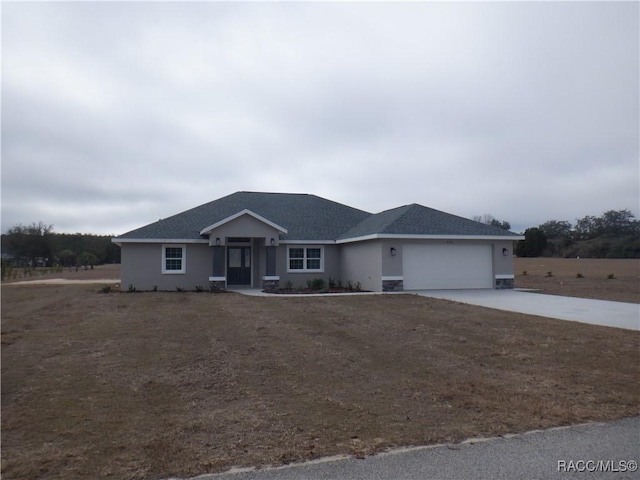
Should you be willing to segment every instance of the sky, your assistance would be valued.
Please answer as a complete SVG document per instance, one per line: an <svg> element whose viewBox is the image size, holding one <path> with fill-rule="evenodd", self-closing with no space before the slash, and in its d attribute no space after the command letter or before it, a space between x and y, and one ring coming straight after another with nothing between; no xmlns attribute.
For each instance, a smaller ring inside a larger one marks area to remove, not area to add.
<svg viewBox="0 0 640 480"><path fill-rule="evenodd" d="M636 2L159 2L2 2L1 7L1 168L2 232L17 224L52 223L56 232L117 235L238 191L310 193L374 213L414 202L468 218L487 214L510 223L516 233L553 219L570 221L611 210L627 209L640 218L640 4Z"/></svg>

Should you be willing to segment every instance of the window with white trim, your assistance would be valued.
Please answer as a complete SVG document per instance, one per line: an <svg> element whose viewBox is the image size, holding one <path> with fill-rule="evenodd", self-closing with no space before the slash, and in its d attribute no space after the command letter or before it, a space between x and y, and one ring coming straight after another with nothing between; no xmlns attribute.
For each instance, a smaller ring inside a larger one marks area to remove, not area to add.
<svg viewBox="0 0 640 480"><path fill-rule="evenodd" d="M186 273L186 245L162 245L162 274L182 274Z"/></svg>
<svg viewBox="0 0 640 480"><path fill-rule="evenodd" d="M322 272L324 269L324 262L323 247L288 247L288 272Z"/></svg>

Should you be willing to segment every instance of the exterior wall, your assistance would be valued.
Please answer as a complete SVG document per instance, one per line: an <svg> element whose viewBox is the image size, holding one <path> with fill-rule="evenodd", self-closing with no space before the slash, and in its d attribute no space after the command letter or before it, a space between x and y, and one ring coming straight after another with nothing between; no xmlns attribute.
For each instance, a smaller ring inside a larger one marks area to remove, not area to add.
<svg viewBox="0 0 640 480"><path fill-rule="evenodd" d="M493 257L494 279L494 288L500 289L511 288L515 286L514 282L513 259L515 242L511 240L507 240L505 241L496 241L493 245Z"/></svg>
<svg viewBox="0 0 640 480"><path fill-rule="evenodd" d="M402 251L404 246L410 244L442 244L447 242L460 243L488 244L492 246L492 272L488 273L493 277L494 288L513 288L513 255L514 241L510 240L499 241L493 240L404 240L401 239L395 240L387 239L383 241L382 254L382 275L386 277L402 276ZM391 247L396 248L396 256L391 256L389 252ZM507 249L506 255L503 255L503 248Z"/></svg>
<svg viewBox="0 0 640 480"><path fill-rule="evenodd" d="M252 242L252 286L255 288L262 288L263 281L261 280L266 273L266 260L265 243L264 238L255 238Z"/></svg>
<svg viewBox="0 0 640 480"><path fill-rule="evenodd" d="M178 287L187 290L194 290L197 285L206 289L209 283L208 279L211 273L213 257L212 248L207 244L186 244L186 274L162 274L162 264L163 244L123 243L121 247L121 289L125 291L132 285L137 291L153 290L155 286L159 290L174 290Z"/></svg>
<svg viewBox="0 0 640 480"><path fill-rule="evenodd" d="M340 246L336 245L321 245L309 243L311 244L300 244L290 245L282 244L277 248L276 255L276 275L280 277L279 284L281 288L284 288L287 282L291 282L294 288L307 286L307 281L318 278L322 278L328 284L330 278L336 280L342 279L340 269ZM287 246L296 247L315 247L319 246L323 247L324 253L324 272L287 272L288 263L287 250Z"/></svg>
<svg viewBox="0 0 640 480"><path fill-rule="evenodd" d="M360 282L361 286L364 290L378 291L382 291L382 274L383 270L381 257L385 256L384 242L377 240L358 242L346 244L342 244L341 267L341 280L344 282L350 281L355 282Z"/></svg>
<svg viewBox="0 0 640 480"><path fill-rule="evenodd" d="M249 215L243 215L211 231L209 237L211 246L215 244L216 238L220 238L221 245L224 245L226 237L243 237L268 239L273 238L278 242L279 233L276 229Z"/></svg>

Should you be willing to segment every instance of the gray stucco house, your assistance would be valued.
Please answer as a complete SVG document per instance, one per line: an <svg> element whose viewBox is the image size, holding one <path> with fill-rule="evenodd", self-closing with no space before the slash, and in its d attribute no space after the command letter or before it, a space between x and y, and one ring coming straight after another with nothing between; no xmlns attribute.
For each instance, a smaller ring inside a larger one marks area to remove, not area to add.
<svg viewBox="0 0 640 480"><path fill-rule="evenodd" d="M524 237L505 230L415 204L407 205L373 214L313 195L251 192L238 192L129 232L113 239L121 248L121 283L124 290L131 284L138 290L174 290L178 287L190 291L198 286L220 289L236 286L273 289L291 282L294 287L306 286L307 280L318 278L360 282L363 289L374 291L474 288L513 288L513 242Z"/></svg>

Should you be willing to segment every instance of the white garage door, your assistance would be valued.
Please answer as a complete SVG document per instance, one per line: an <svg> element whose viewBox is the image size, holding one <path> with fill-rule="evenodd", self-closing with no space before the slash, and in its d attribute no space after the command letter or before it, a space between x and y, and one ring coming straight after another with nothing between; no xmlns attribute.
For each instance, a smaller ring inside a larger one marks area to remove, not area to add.
<svg viewBox="0 0 640 480"><path fill-rule="evenodd" d="M434 245L405 245L403 249L403 266L404 290L436 289L493 288L491 245L436 244Z"/></svg>

